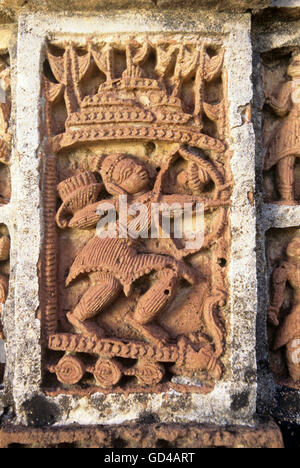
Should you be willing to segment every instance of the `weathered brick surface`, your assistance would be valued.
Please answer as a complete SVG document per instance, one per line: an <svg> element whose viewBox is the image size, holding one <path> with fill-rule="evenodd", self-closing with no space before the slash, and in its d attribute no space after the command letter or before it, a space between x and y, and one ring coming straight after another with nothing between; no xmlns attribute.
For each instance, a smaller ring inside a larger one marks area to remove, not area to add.
<svg viewBox="0 0 300 468"><path fill-rule="evenodd" d="M97 8L105 6L111 6L116 5L121 6L131 4L132 6L152 4L155 6L163 6L169 2L169 0L109 0L111 1L103 0L88 0L86 3L81 0L73 0L70 2L63 0L58 1L54 0L31 0L27 1L21 0L2 0L1 6L10 8L16 10L23 7L31 7L39 9L44 8L50 9L52 8L56 10L66 8L67 10L74 9L82 9ZM263 8L270 5L271 0L228 0L224 1L218 0L188 0L188 2L180 0L172 0L172 4L180 4L186 6L189 2L200 7L209 7L222 6L222 8L229 8L234 7L238 9L248 8Z"/></svg>
<svg viewBox="0 0 300 468"><path fill-rule="evenodd" d="M30 428L9 426L1 428L0 435L0 448L7 448L284 448L281 432L275 422L260 423L253 427L232 426L222 427L203 425L154 425L142 424L138 425L83 427L78 426L47 428Z"/></svg>

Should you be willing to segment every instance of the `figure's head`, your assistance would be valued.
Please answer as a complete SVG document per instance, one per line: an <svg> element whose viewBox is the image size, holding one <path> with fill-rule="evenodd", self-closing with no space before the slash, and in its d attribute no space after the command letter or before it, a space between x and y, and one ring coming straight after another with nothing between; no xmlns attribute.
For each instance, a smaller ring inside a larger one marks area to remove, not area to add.
<svg viewBox="0 0 300 468"><path fill-rule="evenodd" d="M179 173L177 179L178 184L194 192L194 193L198 193L202 192L206 184L208 184L210 180L210 177L207 171L199 165L195 163L190 163L187 170L184 170Z"/></svg>
<svg viewBox="0 0 300 468"><path fill-rule="evenodd" d="M286 253L287 253L288 258L295 258L300 260L300 235L299 235L295 237L294 237L288 245Z"/></svg>
<svg viewBox="0 0 300 468"><path fill-rule="evenodd" d="M295 53L293 56L290 66L288 68L288 75L293 78L300 78L300 53Z"/></svg>
<svg viewBox="0 0 300 468"><path fill-rule="evenodd" d="M123 154L111 154L105 158L100 171L107 190L114 195L126 194L133 195L149 189L150 182L148 173L143 164L130 157Z"/></svg>

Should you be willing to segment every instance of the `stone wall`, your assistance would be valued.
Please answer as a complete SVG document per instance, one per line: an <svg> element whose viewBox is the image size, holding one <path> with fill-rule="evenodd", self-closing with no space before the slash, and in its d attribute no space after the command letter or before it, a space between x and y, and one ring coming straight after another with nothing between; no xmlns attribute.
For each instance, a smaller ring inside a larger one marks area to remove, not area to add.
<svg viewBox="0 0 300 468"><path fill-rule="evenodd" d="M299 425L299 355L300 187L298 159L300 152L300 64L299 1L204 1L129 0L70 2L4 0L0 2L0 285L2 309L2 382L0 392L2 419L1 445L54 446L65 443L86 446L86 433L94 428L93 445L115 447L124 427L125 446L159 447L166 434L172 435L171 447L206 446L282 446L282 435L270 416L284 429ZM112 202L121 216L119 195L146 205L147 233L151 203L176 203L180 211L186 203L202 206L205 228L203 244L189 251L183 242L159 235L157 240L143 236L138 245L130 239L101 239L98 234L100 203ZM145 423L150 425L144 446Z"/></svg>

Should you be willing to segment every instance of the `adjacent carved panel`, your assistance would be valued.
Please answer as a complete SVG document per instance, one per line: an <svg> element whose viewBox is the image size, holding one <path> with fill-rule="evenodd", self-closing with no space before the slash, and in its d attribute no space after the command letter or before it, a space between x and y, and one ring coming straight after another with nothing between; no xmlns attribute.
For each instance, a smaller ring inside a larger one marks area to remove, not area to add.
<svg viewBox="0 0 300 468"><path fill-rule="evenodd" d="M228 216L232 183L227 145L226 98L224 86L223 48L220 42L190 38L187 42L153 36L151 41L147 38L118 38L108 43L104 40L79 47L73 43L49 45L44 70L44 91L46 99L46 127L48 146L44 170L44 199L45 233L41 281L42 322L44 345L47 350L45 361L45 384L49 393L70 391L85 394L97 391L110 392L161 391L168 388L206 392L212 389L214 382L222 377L225 369L222 359L226 342L225 317L228 299L226 269L230 244ZM174 232L167 238L162 220L159 215L154 224L159 236L151 239L150 232L153 227L152 206L160 204L176 204L180 213L189 202L194 218L197 203L203 205L205 216L205 234L203 243L191 249L186 247L191 238L176 238ZM110 225L117 229L118 236L103 238L99 233L99 223L112 208L116 214L115 222ZM184 383L173 376L193 378L202 387ZM130 223L130 231L122 236L126 211L125 224ZM133 204L145 207L135 213Z"/></svg>
<svg viewBox="0 0 300 468"><path fill-rule="evenodd" d="M265 59L264 76L266 101L265 116L265 134L266 146L265 169L266 176L265 180L266 196L266 201L284 205L298 205L300 198L300 168L298 160L300 153L300 55L299 50L290 51L285 49L266 54Z"/></svg>
<svg viewBox="0 0 300 468"><path fill-rule="evenodd" d="M268 314L271 363L275 375L279 383L292 387L300 388L300 301L299 303L300 277L300 233L296 228L289 229L273 229L268 232L267 238L268 254L271 277L271 294Z"/></svg>
<svg viewBox="0 0 300 468"><path fill-rule="evenodd" d="M0 383L4 382L3 381L5 368L5 351L4 347L5 337L3 329L3 325L1 320L2 314L2 308L7 298L8 294L9 285L10 267L10 238L8 230L5 225L1 224L0 227Z"/></svg>

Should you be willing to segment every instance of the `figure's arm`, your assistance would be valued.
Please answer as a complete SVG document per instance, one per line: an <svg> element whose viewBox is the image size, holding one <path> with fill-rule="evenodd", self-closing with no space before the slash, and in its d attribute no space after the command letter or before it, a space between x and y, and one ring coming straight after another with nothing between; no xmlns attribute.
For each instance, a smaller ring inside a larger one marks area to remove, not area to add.
<svg viewBox="0 0 300 468"><path fill-rule="evenodd" d="M176 151L170 154L169 154L167 159L162 166L158 175L155 182L153 189L154 199L153 201L156 202L161 199L161 195L164 178L165 176L168 172L170 168L171 164L176 158Z"/></svg>
<svg viewBox="0 0 300 468"><path fill-rule="evenodd" d="M170 219L178 215L182 217L182 222L185 208L185 204L189 203L192 207L192 215L197 212L197 203L204 205L204 211L210 209L214 209L216 208L230 206L230 200L225 201L206 199L200 197L187 195L163 195L161 198L161 205L160 209L163 213L165 208L165 215L170 216ZM160 223L159 217L157 219L156 227L160 238L161 238L170 251L171 255L177 259L181 259L193 253L200 251L203 246L203 243L200 238L198 244L194 238L189 240L189 242L194 242L193 247L185 248L178 248L175 240L170 237L170 233L164 232L164 227ZM185 214L190 215L191 211L190 211Z"/></svg>
<svg viewBox="0 0 300 468"><path fill-rule="evenodd" d="M291 95L291 82L288 82L281 86L279 93L268 95L266 97L266 101L267 103L273 110L277 115L282 117L284 116L289 112L291 103L290 99Z"/></svg>
<svg viewBox="0 0 300 468"><path fill-rule="evenodd" d="M271 302L268 311L268 319L271 324L278 326L279 324L278 317L280 309L284 301L284 297L288 275L287 269L284 263L278 268L274 271L272 280L273 288L273 293L271 298Z"/></svg>
<svg viewBox="0 0 300 468"><path fill-rule="evenodd" d="M87 229L94 228L103 216L103 213L101 213L101 208L102 206L105 212L105 207L108 203L114 206L116 205L115 200L103 200L90 205L89 205L75 214L69 223L68 227L74 229Z"/></svg>

